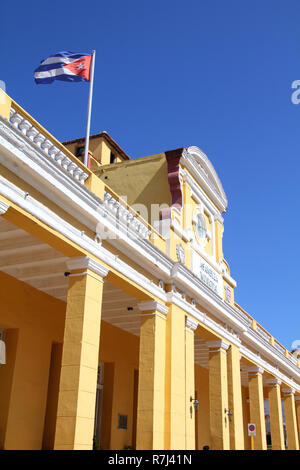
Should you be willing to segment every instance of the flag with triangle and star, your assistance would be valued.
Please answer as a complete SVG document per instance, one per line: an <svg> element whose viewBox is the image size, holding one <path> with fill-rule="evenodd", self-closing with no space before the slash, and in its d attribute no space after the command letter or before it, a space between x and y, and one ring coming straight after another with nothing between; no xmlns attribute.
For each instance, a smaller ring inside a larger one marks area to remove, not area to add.
<svg viewBox="0 0 300 470"><path fill-rule="evenodd" d="M38 84L46 84L51 83L56 80L76 82L79 81L90 81L90 75L92 56L91 54L84 54L69 52L59 52L59 53L52 55L46 59L42 60L40 66L35 70L34 75L35 82Z"/></svg>

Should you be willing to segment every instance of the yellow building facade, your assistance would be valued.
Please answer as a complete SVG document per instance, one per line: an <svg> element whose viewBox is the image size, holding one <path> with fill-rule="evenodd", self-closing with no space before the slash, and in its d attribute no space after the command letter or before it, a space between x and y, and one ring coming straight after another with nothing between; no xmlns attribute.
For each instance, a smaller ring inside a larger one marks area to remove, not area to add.
<svg viewBox="0 0 300 470"><path fill-rule="evenodd" d="M0 449L110 449L201 450L206 447L219 450L240 450L252 448L247 423L255 423L254 449L299 449L300 415L300 365L297 352L292 354L234 301L235 280L223 255L222 241L227 200L221 182L210 160L198 147L183 148L132 160L106 132L91 136L88 168L81 162L84 139L60 143L13 100L2 92L0 105ZM270 431L266 427L266 403L268 408Z"/></svg>

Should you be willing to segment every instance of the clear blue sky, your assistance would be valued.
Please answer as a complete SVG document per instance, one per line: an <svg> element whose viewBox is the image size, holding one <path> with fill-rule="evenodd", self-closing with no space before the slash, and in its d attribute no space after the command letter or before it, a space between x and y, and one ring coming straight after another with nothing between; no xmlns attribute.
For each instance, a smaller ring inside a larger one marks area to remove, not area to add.
<svg viewBox="0 0 300 470"><path fill-rule="evenodd" d="M34 85L33 72L43 58L62 50L81 52L97 51L92 126L92 134L106 129L130 156L139 157L182 146L197 145L208 155L217 170L229 200L229 209L225 215L224 254L231 267L231 274L237 281L236 300L289 349L292 340L300 339L299 293L300 289L299 264L300 258L299 235L300 106L291 104L291 83L300 77L300 2L295 0L184 0L113 0L59 1L43 2L30 0L26 2L5 2L1 7L1 79L6 82L8 93L61 141L84 136L88 83L70 83L56 82L51 85Z"/></svg>

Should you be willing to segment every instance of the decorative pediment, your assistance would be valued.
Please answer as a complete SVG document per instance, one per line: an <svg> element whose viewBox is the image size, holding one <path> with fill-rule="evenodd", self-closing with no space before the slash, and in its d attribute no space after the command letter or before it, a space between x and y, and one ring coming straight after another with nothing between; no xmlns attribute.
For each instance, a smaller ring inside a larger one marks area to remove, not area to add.
<svg viewBox="0 0 300 470"><path fill-rule="evenodd" d="M222 212L226 211L228 204L227 198L220 180L212 164L204 152L199 148L194 145L183 150L180 161L189 171L193 177L206 192L220 210Z"/></svg>

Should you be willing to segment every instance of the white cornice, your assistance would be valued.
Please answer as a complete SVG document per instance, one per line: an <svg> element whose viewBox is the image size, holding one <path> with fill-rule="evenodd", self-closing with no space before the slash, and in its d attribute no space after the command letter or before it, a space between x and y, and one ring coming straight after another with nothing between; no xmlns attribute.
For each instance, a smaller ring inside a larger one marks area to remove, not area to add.
<svg viewBox="0 0 300 470"><path fill-rule="evenodd" d="M192 330L193 331L195 331L196 330L198 326L198 322L187 316L186 319L186 327Z"/></svg>
<svg viewBox="0 0 300 470"><path fill-rule="evenodd" d="M260 367L256 366L250 366L252 367L248 367L247 371L249 375L262 375L264 373L264 369Z"/></svg>
<svg viewBox="0 0 300 470"><path fill-rule="evenodd" d="M138 303L137 307L138 305L139 310L149 312L153 312L157 311L165 315L167 315L169 309L168 308L168 307L159 302L155 301L144 301L139 303Z"/></svg>
<svg viewBox="0 0 300 470"><path fill-rule="evenodd" d="M286 396L293 396L295 393L295 389L291 388L283 388L282 390L282 394Z"/></svg>
<svg viewBox="0 0 300 470"><path fill-rule="evenodd" d="M206 344L210 352L215 352L221 350L219 349L223 349L225 351L229 348L230 344L223 340L216 340L212 341L207 341Z"/></svg>
<svg viewBox="0 0 300 470"><path fill-rule="evenodd" d="M198 204L201 203L210 211L215 220L217 220L221 223L223 224L224 220L217 208L216 208L205 194L197 185L194 180L186 169L182 170L181 169L181 173L183 180L187 182L189 186L191 191L191 195Z"/></svg>
<svg viewBox="0 0 300 470"><path fill-rule="evenodd" d="M167 300L168 304L175 304L181 308L192 317L200 324L205 325L216 333L216 335L220 336L224 338L231 343L239 347L241 342L237 333L232 331L231 332L227 329L221 325L210 318L207 314L202 312L195 306L189 303L178 293L171 292L167 294Z"/></svg>
<svg viewBox="0 0 300 470"><path fill-rule="evenodd" d="M235 288L237 285L236 281L228 274L225 272L223 272L222 275L224 279L231 287Z"/></svg>
<svg viewBox="0 0 300 470"><path fill-rule="evenodd" d="M280 386L282 383L283 382L279 379L275 378L269 378L264 381L264 384L270 387L276 386L276 385Z"/></svg>
<svg viewBox="0 0 300 470"><path fill-rule="evenodd" d="M220 211L221 212L225 212L228 205L227 199L221 183L215 171L213 166L206 155L197 147L189 147L183 151L180 163L183 164L199 184L200 186L204 188L208 195ZM202 167L206 167L206 173Z"/></svg>
<svg viewBox="0 0 300 470"><path fill-rule="evenodd" d="M84 256L82 257L70 258L67 262L67 268L71 271L81 269L88 269L93 272L101 276L102 277L106 277L109 271L108 269L93 259L92 259L88 257Z"/></svg>
<svg viewBox="0 0 300 470"><path fill-rule="evenodd" d="M298 367L291 361L286 361L287 358L269 343L259 336L257 332L250 327L248 330L242 333L243 338L249 345L254 346L271 361L278 364L282 367L289 371L289 374L295 375L300 378L300 371Z"/></svg>
<svg viewBox="0 0 300 470"><path fill-rule="evenodd" d="M246 347L245 345L241 344L240 347L240 353L245 357L255 363L260 367L274 376L278 378L287 384L295 388L300 393L300 384L296 384L290 377L291 376L286 375L279 370L278 367L274 366L260 357L254 352ZM298 377L299 379L299 372Z"/></svg>
<svg viewBox="0 0 300 470"><path fill-rule="evenodd" d="M3 201L0 201L0 215L2 215L7 212L7 211L9 207L10 206Z"/></svg>

